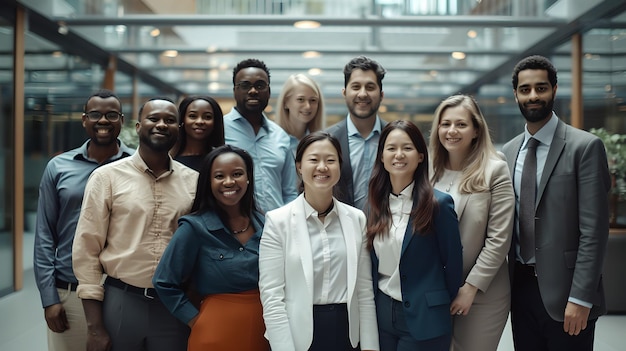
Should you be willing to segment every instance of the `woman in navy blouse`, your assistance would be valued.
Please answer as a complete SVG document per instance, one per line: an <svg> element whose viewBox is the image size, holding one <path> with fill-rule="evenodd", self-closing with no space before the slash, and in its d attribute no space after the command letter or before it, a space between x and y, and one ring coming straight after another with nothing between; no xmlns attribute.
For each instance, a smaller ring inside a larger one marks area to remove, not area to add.
<svg viewBox="0 0 626 351"><path fill-rule="evenodd" d="M258 287L258 248L265 220L256 207L253 195L253 161L247 151L228 145L215 148L202 163L195 200L190 214L179 219L179 227L164 253L153 278L153 284L158 293L159 297L172 314L191 327L188 350L269 350L269 346L263 335L265 331ZM199 311L185 293L185 286L189 280L203 298Z"/></svg>

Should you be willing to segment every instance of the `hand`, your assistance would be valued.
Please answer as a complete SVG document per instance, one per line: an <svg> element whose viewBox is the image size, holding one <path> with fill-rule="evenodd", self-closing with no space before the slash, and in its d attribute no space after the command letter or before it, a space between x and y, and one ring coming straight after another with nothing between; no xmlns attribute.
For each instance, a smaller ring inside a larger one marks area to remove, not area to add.
<svg viewBox="0 0 626 351"><path fill-rule="evenodd" d="M466 282L459 290L456 297L452 302L450 306L450 311L451 315L467 315L469 312L473 303L473 301L477 292L478 288Z"/></svg>
<svg viewBox="0 0 626 351"><path fill-rule="evenodd" d="M564 331L570 335L578 335L582 330L586 329L587 325L588 318L590 313L590 308L585 307L571 302L568 302L566 306L564 318Z"/></svg>
<svg viewBox="0 0 626 351"><path fill-rule="evenodd" d="M62 333L66 330L71 329L68 321L66 315L63 305L60 303L58 303L45 307L44 311L45 319L49 329L54 332L58 333Z"/></svg>
<svg viewBox="0 0 626 351"><path fill-rule="evenodd" d="M99 327L95 328L91 327L88 330L87 342L87 346L86 351L110 351L112 344L109 335L103 327Z"/></svg>

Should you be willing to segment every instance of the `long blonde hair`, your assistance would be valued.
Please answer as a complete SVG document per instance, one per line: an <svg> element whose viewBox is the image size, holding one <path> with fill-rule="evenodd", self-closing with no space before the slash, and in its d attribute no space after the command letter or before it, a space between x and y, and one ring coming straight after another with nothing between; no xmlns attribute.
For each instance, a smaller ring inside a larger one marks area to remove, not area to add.
<svg viewBox="0 0 626 351"><path fill-rule="evenodd" d="M291 95L295 87L299 85L304 85L312 89L318 98L318 108L314 117L307 125L307 129L311 133L322 129L322 125L325 115L323 97L319 86L310 76L303 74L295 74L288 77L283 86L277 101L275 121L280 126L290 135L294 135L294 131L290 123L288 111L285 108L285 102Z"/></svg>
<svg viewBox="0 0 626 351"><path fill-rule="evenodd" d="M431 180L433 184L440 180L444 172L449 159L449 155L447 150L443 146L439 140L438 131L442 115L447 108L461 106L469 112L473 126L476 130L476 138L472 140L471 149L467 157L463 166L461 180L459 184L459 192L467 194L470 193L483 192L489 190L485 178L485 170L489 159L495 158L499 158L491 139L486 121L476 101L471 96L460 94L449 97L442 101L435 111L431 129L430 140L430 147L432 158L432 162L433 172Z"/></svg>

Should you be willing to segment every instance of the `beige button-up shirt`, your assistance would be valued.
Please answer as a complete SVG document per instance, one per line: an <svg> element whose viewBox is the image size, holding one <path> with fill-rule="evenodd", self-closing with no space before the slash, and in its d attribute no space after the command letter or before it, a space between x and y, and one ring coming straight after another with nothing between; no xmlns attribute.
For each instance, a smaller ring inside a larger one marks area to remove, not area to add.
<svg viewBox="0 0 626 351"><path fill-rule="evenodd" d="M87 299L104 300L104 291L101 282L104 273L136 287L145 288L153 287L151 281L157 265L177 226L177 219L190 211L195 195L198 173L175 161L170 160L170 170L156 178L137 152L133 156L101 167L93 172L86 185L80 217L78 222L72 251L74 272L79 282L77 293L80 298Z"/></svg>

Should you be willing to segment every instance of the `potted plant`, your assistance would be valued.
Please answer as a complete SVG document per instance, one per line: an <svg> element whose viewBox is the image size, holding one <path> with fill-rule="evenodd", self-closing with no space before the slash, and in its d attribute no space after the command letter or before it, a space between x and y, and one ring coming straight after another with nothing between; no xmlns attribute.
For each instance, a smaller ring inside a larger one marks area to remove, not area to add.
<svg viewBox="0 0 626 351"><path fill-rule="evenodd" d="M603 128L596 129L592 128L590 132L600 138L603 142L606 150L609 169L612 179L612 184L610 198L610 225L614 227L618 226L619 208L619 204L626 199L626 135L611 133Z"/></svg>

